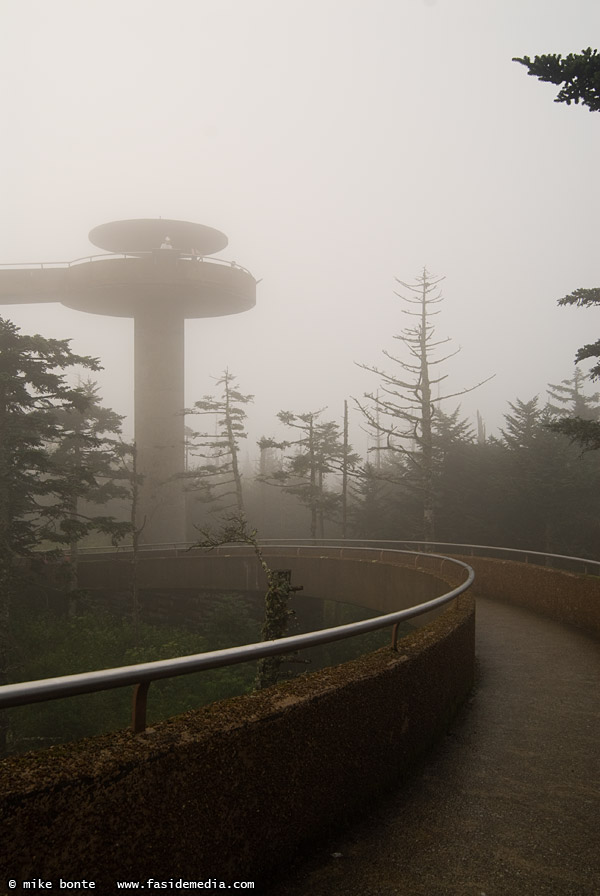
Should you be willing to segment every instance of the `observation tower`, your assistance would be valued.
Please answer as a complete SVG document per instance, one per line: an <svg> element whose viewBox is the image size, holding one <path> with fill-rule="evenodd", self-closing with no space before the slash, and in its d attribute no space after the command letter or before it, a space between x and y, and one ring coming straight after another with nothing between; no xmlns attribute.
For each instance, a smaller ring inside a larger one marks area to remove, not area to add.
<svg viewBox="0 0 600 896"><path fill-rule="evenodd" d="M205 318L240 313L253 308L256 300L256 281L249 271L230 261L209 257L227 246L227 236L218 230L195 223L163 219L136 219L107 223L94 228L88 236L93 245L108 252L65 263L41 263L0 267L0 305L56 302L85 313L134 318L135 435L138 472L144 476L138 501L137 526L146 522L140 539L147 543L171 543L185 540L185 497L180 476L184 471L184 329L185 318Z"/></svg>

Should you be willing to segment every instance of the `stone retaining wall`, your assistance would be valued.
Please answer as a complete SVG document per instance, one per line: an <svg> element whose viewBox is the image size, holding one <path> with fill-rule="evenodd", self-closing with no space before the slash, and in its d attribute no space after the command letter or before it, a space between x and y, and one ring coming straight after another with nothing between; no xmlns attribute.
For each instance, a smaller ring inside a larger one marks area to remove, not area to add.
<svg viewBox="0 0 600 896"><path fill-rule="evenodd" d="M505 601L534 610L561 622L579 627L600 637L600 577L573 573L541 566L500 559L463 556L458 558L474 567L476 575L473 591L474 595Z"/></svg>
<svg viewBox="0 0 600 896"><path fill-rule="evenodd" d="M256 880L256 888L273 871L286 864L301 845L341 823L378 792L392 784L443 731L472 686L474 665L474 601L467 593L429 624L401 642L399 653L386 648L355 661L306 676L256 694L224 701L164 722L138 736L122 732L5 760L0 766L0 841L2 848L0 879L84 879L97 881L97 892L114 893L114 882L121 879ZM393 575L380 570L375 575L385 607ZM375 568L371 560L356 561L356 566ZM434 589L444 592L448 585L439 579Z"/></svg>

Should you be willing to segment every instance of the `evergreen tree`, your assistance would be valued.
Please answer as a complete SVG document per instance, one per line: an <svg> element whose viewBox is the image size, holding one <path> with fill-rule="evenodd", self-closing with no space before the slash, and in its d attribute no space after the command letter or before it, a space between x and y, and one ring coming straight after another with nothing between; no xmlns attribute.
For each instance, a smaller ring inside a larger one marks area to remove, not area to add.
<svg viewBox="0 0 600 896"><path fill-rule="evenodd" d="M110 466L101 427L116 425L117 417L112 412L101 409L93 393L93 387L72 388L67 385L63 371L75 365L94 370L101 369L97 359L75 355L68 347L69 341L22 335L13 324L0 318L0 563L10 566L15 558L29 556L44 543L51 546L64 546L94 530L121 535L121 529L112 518L74 516L74 505L80 498L101 504L113 494L113 486L102 481Z"/></svg>
<svg viewBox="0 0 600 896"><path fill-rule="evenodd" d="M592 465L582 465L578 452L562 434L553 432L550 424L554 417L549 407L540 407L536 397L526 402L518 400L510 406L513 413L506 415L506 428L502 430L503 444L507 450L506 461L503 475L507 521L513 545L548 552L577 552L575 546L580 540L581 518L589 511L592 494L594 508L596 504L597 471L592 473Z"/></svg>
<svg viewBox="0 0 600 896"><path fill-rule="evenodd" d="M246 438L245 425L246 412L244 406L253 401L254 395L243 395L236 386L236 378L226 369L215 385L223 388L220 397L206 395L190 409L186 409L184 413L192 415L208 415L216 420L216 431L212 434L206 431L191 432L188 441L188 451L193 456L202 458L205 463L187 470L185 475L188 480L190 489L196 491L198 499L212 505L213 512L235 509L240 514L244 514L244 500L239 457L239 441Z"/></svg>
<svg viewBox="0 0 600 896"><path fill-rule="evenodd" d="M600 446L600 423L597 419L584 416L574 412L572 416L564 417L551 423L553 431L562 433L581 445L584 450L598 450ZM579 289L559 300L558 305L575 305L579 307L587 307L600 305L600 287L591 289ZM575 357L575 363L592 358L600 358L600 339L592 344L587 344L578 350ZM593 380L600 380L600 360L591 368L589 376Z"/></svg>
<svg viewBox="0 0 600 896"><path fill-rule="evenodd" d="M138 472L138 454L136 442L126 443L119 439L115 447L115 452L118 457L118 475L129 509L128 529L131 536L131 583L130 587L131 601L131 614L135 646L139 646L141 615L139 577L139 559L141 538L146 524L146 516L140 519L139 508L141 487L145 477Z"/></svg>
<svg viewBox="0 0 600 896"><path fill-rule="evenodd" d="M354 537L365 539L392 539L394 531L391 519L390 485L383 480L381 473L381 466L378 471L373 464L368 462L354 479L350 489L350 516L351 526Z"/></svg>
<svg viewBox="0 0 600 896"><path fill-rule="evenodd" d="M600 288L581 288L558 300L558 305L563 306L570 305L574 305L578 307L591 307L600 305ZM600 339L594 343L585 345L578 350L575 357L575 362L577 363L583 360L600 357ZM592 380L596 380L600 379L600 361L590 369L590 376Z"/></svg>
<svg viewBox="0 0 600 896"><path fill-rule="evenodd" d="M72 465L64 467L58 447L73 432L68 422L75 413L84 414L90 399L81 388L71 388L67 383L64 371L77 365L90 370L100 370L98 359L74 354L69 347L69 340L59 340L22 334L10 321L0 318L0 684L7 682L11 603L16 598L28 572L27 560L39 555L39 549L69 545L74 535L73 500L93 488L89 471ZM78 538L95 529L114 533L113 520L90 519L76 524Z"/></svg>
<svg viewBox="0 0 600 896"><path fill-rule="evenodd" d="M509 449L514 450L533 448L536 439L540 432L540 419L542 411L539 407L539 396L534 396L531 400L524 402L517 398L515 404L508 402L513 414L505 414L506 428L501 430L504 442Z"/></svg>
<svg viewBox="0 0 600 896"><path fill-rule="evenodd" d="M528 74L538 77L542 81L563 85L554 102L583 104L591 111L600 111L600 58L598 51L590 47L577 54L570 54L564 58L559 54L546 54L535 57L533 61L527 56L512 59L528 67ZM600 449L600 422L575 415L552 422L553 432L562 433L581 445L585 451ZM575 305L579 307L595 306L600 304L600 288L580 288L558 300L559 305ZM600 358L600 340L579 348L575 358L576 362L592 358ZM600 361L595 363L590 372L591 378L595 380L600 378Z"/></svg>
<svg viewBox="0 0 600 896"><path fill-rule="evenodd" d="M79 388L86 402L84 407L60 408L55 413L55 418L62 428L61 438L55 446L51 446L53 463L60 468L71 485L70 492L65 497L66 515L61 527L69 537L71 587L77 586L78 543L92 528L110 533L113 539L125 536L130 530L130 523L118 522L111 516L93 514L93 510L112 499L127 497L128 489L122 482L123 476L121 465L122 450L121 425L123 418L112 410L101 405L98 386L89 379Z"/></svg>
<svg viewBox="0 0 600 896"><path fill-rule="evenodd" d="M438 406L435 413L432 430L436 528L436 540L460 541L458 524L464 512L465 483L472 461L472 448L475 438L471 423L460 416L460 406L448 415Z"/></svg>
<svg viewBox="0 0 600 896"><path fill-rule="evenodd" d="M559 54L548 54L536 55L533 61L527 56L521 58L513 57L513 61L518 62L528 68L528 75L537 77L541 81L563 86L554 101L560 103L581 103L591 111L600 111L600 58L596 49L590 47L577 54L571 53L564 58Z"/></svg>
<svg viewBox="0 0 600 896"><path fill-rule="evenodd" d="M576 367L572 378L563 380L558 384L548 384L548 408L555 415L559 417L569 417L574 416L583 420L597 421L600 416L600 408L598 404L600 393L597 392L587 396L584 390L586 380L590 379L580 369Z"/></svg>
<svg viewBox="0 0 600 896"><path fill-rule="evenodd" d="M469 444L473 443L475 436L471 425L468 420L460 417L460 405L451 414L446 414L441 408L437 408L433 421L433 435L434 457L438 467L442 465L447 454L458 444Z"/></svg>
<svg viewBox="0 0 600 896"><path fill-rule="evenodd" d="M282 424L301 433L295 440L279 442L265 436L258 442L261 452L271 448L287 449L291 447L295 449L294 454L285 456L282 467L262 479L266 482L282 487L284 491L296 497L308 508L310 515L310 537L324 537L324 521L335 517L342 507L343 495L330 487L331 474L352 470L359 459L342 436L338 424L332 421L322 421L318 419L322 410L298 415L282 410L277 416Z"/></svg>
<svg viewBox="0 0 600 896"><path fill-rule="evenodd" d="M508 531L506 500L506 449L494 438L482 442L459 441L453 444L447 452L439 475L437 515L439 541L472 544L509 545L515 543Z"/></svg>

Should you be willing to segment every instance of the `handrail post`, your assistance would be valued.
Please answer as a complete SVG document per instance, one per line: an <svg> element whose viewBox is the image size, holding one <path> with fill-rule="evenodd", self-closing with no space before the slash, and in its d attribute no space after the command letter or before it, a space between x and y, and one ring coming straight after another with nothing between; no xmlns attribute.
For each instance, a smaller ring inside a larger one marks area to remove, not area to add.
<svg viewBox="0 0 600 896"><path fill-rule="evenodd" d="M396 652L398 651L398 641L399 623L395 623L393 626L392 635L392 640L391 649Z"/></svg>
<svg viewBox="0 0 600 896"><path fill-rule="evenodd" d="M149 687L152 681L148 680L135 685L133 693L132 710L132 730L134 734L145 732L146 726L147 698Z"/></svg>

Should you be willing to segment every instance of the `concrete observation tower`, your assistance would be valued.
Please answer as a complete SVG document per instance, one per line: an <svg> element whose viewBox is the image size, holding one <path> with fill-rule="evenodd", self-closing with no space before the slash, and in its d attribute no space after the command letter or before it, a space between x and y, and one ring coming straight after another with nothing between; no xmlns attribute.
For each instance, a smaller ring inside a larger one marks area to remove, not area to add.
<svg viewBox="0 0 600 896"><path fill-rule="evenodd" d="M254 307L256 299L256 280L247 270L234 263L209 257L227 246L227 236L216 229L194 223L162 219L136 219L108 223L92 229L89 241L110 254L94 255L68 263L32 264L0 267L0 304L55 303L92 314L134 318L135 438L138 450L138 471L145 476L139 499L138 524L147 519L141 538L145 543L171 543L185 540L185 496L178 475L184 472L184 330L185 318L203 318L240 313Z"/></svg>

